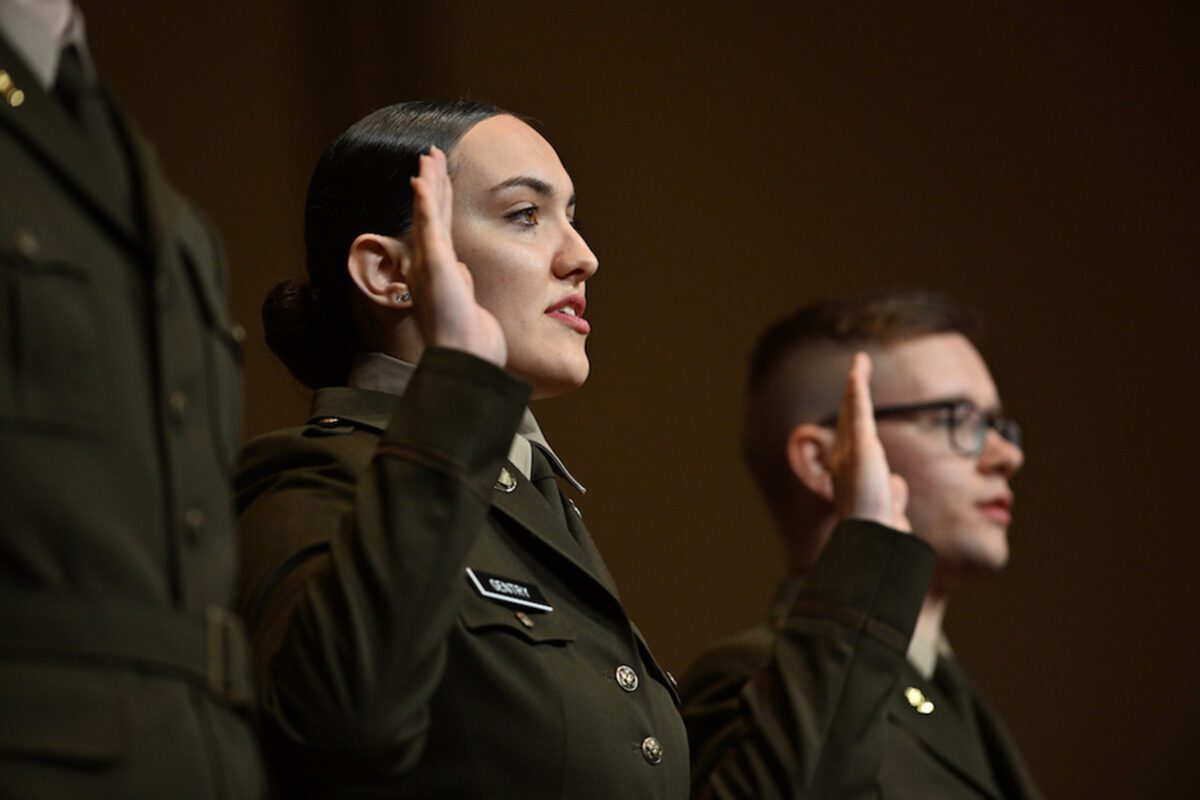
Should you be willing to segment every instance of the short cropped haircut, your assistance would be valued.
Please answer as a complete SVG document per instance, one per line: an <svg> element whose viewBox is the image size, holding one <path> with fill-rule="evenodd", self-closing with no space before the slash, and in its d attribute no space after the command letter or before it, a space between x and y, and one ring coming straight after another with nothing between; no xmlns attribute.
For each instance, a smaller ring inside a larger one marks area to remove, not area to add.
<svg viewBox="0 0 1200 800"><path fill-rule="evenodd" d="M925 290L901 289L815 303L801 308L771 325L761 334L750 357L743 434L743 456L773 512L784 499L792 481L786 457L786 442L790 433L798 424L815 421L837 410L845 383L849 356L857 350L885 347L921 336L943 333L959 333L977 346L981 328L977 317L971 310L944 294Z"/></svg>

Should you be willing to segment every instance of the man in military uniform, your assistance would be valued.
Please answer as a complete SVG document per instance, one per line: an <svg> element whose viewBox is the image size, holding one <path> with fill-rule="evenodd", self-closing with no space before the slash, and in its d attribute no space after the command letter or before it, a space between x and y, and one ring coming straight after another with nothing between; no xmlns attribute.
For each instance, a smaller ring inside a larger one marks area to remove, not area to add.
<svg viewBox="0 0 1200 800"><path fill-rule="evenodd" d="M69 0L0 0L0 452L0 594L0 795L7 797L260 797L265 783L246 706L252 697L245 641L239 623L230 612L234 575L229 479L240 433L239 331L227 317L226 270L219 242L197 212L166 182L151 152L97 77L85 42L82 16Z"/></svg>
<svg viewBox="0 0 1200 800"><path fill-rule="evenodd" d="M1019 427L1001 415L999 394L973 342L974 320L950 298L919 292L891 292L856 300L818 304L800 310L765 331L751 360L744 453L782 533L794 574L781 588L768 622L716 646L702 656L681 684L693 756L693 792L696 797L743 798L1033 798L1039 795L1006 729L960 668L941 629L950 593L971 573L1000 570L1007 561L1012 498L1009 482L1023 462ZM852 376L838 410L848 365Z"/></svg>

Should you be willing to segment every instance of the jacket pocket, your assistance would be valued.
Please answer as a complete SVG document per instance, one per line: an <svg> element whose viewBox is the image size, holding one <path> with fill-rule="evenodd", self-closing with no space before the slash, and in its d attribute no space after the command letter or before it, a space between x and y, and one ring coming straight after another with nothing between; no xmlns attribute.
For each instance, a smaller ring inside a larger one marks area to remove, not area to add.
<svg viewBox="0 0 1200 800"><path fill-rule="evenodd" d="M98 431L103 421L106 392L101 330L89 275L84 270L63 262L37 260L6 249L0 249L0 379L5 385L0 390L0 421L38 427Z"/></svg>
<svg viewBox="0 0 1200 800"><path fill-rule="evenodd" d="M564 644L574 641L576 637L574 629L560 611L541 612L531 611L484 598L473 593L464 599L460 612L460 620L466 629L477 634L495 633L512 635L532 644Z"/></svg>
<svg viewBox="0 0 1200 800"><path fill-rule="evenodd" d="M111 676L83 668L41 663L0 661L0 721L0 753L9 756L41 758L99 765L118 761L125 752L125 726L120 688Z"/></svg>

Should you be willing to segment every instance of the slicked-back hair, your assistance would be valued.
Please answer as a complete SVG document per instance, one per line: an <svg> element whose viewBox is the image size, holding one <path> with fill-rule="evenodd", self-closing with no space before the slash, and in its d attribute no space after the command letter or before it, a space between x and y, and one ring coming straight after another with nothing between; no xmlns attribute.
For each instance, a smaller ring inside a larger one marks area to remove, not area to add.
<svg viewBox="0 0 1200 800"><path fill-rule="evenodd" d="M815 303L801 308L772 324L761 334L751 354L746 389L746 412L743 430L743 457L776 516L790 495L792 480L786 454L787 437L798 424L815 421L836 410L846 381L845 367L854 351L886 347L929 334L958 333L977 345L982 328L974 312L943 293L916 289L899 289Z"/></svg>
<svg viewBox="0 0 1200 800"><path fill-rule="evenodd" d="M305 223L307 275L282 282L269 293L263 304L263 320L267 343L298 380L312 388L345 383L353 358L363 345L351 308L351 282L346 266L350 245L364 232L401 238L411 230L414 194L409 179L418 173L420 156L434 146L449 154L461 138L481 120L510 113L489 104L466 100L435 100L399 103L376 110L351 126L329 146L317 164L307 192Z"/></svg>

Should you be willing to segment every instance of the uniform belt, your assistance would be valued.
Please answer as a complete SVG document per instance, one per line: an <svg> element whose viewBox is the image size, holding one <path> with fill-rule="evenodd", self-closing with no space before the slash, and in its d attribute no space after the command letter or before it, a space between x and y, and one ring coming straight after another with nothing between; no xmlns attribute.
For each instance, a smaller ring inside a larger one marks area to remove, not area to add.
<svg viewBox="0 0 1200 800"><path fill-rule="evenodd" d="M215 699L234 708L245 708L253 704L254 693L250 652L240 619L228 610L213 605L202 611L186 611L76 595L42 594L9 590L0 591L0 653L12 655L54 656L131 666L188 679L206 689Z"/></svg>

